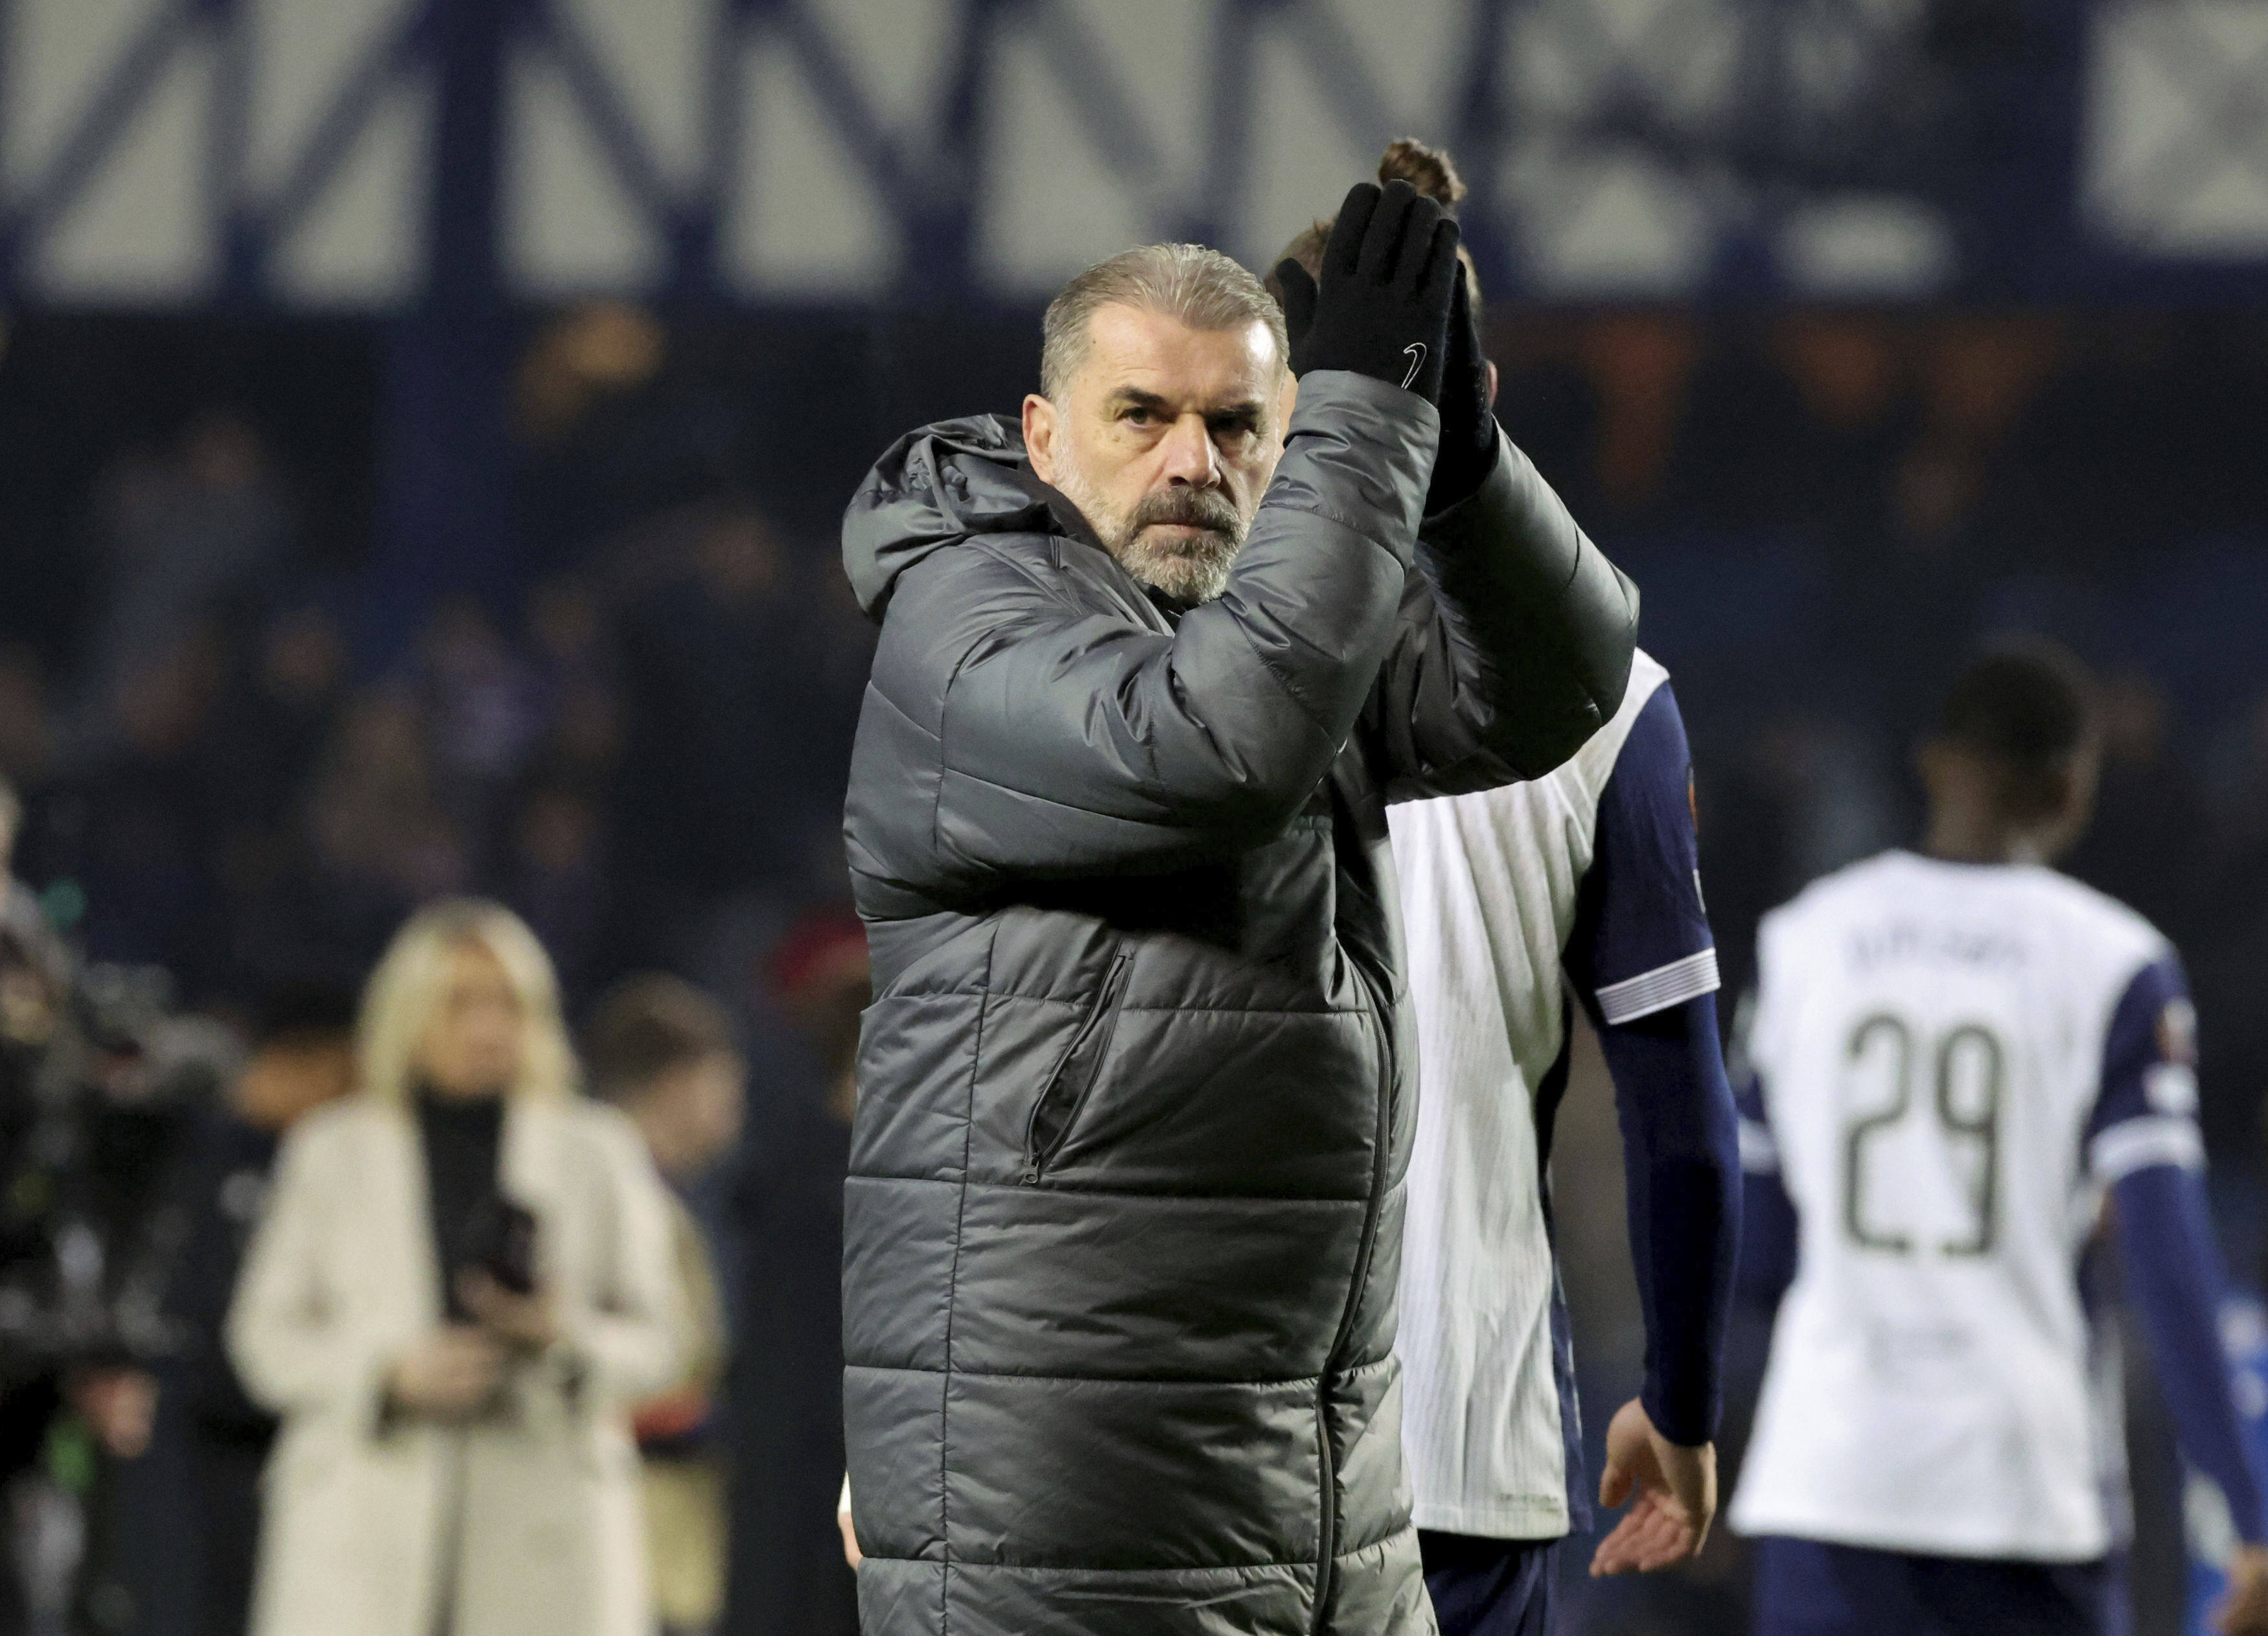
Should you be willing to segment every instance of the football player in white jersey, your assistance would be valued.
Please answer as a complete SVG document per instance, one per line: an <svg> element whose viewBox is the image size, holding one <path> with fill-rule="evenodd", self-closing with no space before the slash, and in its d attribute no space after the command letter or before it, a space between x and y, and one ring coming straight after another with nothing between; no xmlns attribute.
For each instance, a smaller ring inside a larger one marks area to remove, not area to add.
<svg viewBox="0 0 2268 1636"><path fill-rule="evenodd" d="M2140 1310L2185 1454L2222 1489L2241 1539L2220 1628L2245 1636L2268 1631L2268 1567L2260 1484L2238 1432L2216 1324L2220 1275L2205 1205L2187 991L2174 950L2141 917L2049 867L2081 832L2091 806L2096 759L2087 677L2061 650L2033 643L1990 652L1959 678L1918 762L1930 807L1923 850L1890 851L1819 881L1764 922L1741 1137L1749 1177L1743 1287L1787 1286L1731 1524L1756 1543L1756 1628L1765 1636L1933 1636L2098 1632L2107 1628L2110 1536L2095 1434L2078 1264L2109 1192L2131 1296Z"/></svg>
<svg viewBox="0 0 2268 1636"><path fill-rule="evenodd" d="M1549 1629L1557 1541L1591 1521L1565 1317L1553 1257L1547 1175L1554 1115L1567 1078L1571 989L1599 1029L1624 1120L1632 1242L1649 1338L1646 1388L1611 1423L1602 1500L1631 1508L1594 1557L1594 1573L1664 1567L1698 1551L1716 1507L1713 1446L1719 1360L1735 1255L1739 1179L1735 1117L1718 1042L1715 953L1700 895L1687 739L1663 667L1638 652L1619 710L1565 766L1529 784L1388 807L1420 1051L1418 1127L1408 1175L1397 1352L1403 1365L1403 1437L1428 1586L1444 1636L1543 1636ZM1462 190L1445 154L1399 141L1381 166L1451 207ZM1575 551L1594 549L1521 453L1505 443L1537 506ZM1329 225L1319 224L1285 253L1318 254Z"/></svg>
<svg viewBox="0 0 2268 1636"><path fill-rule="evenodd" d="M1715 954L1700 895L1686 737L1665 670L1640 651L1620 711L1566 765L1532 783L1389 808L1419 1041L1420 1100L1407 1189L1398 1352L1404 1371L1403 1439L1429 1584L1445 1636L1545 1636L1558 1539L1592 1524L1565 1314L1554 1258L1548 1170L1555 1114L1568 1076L1571 998L1585 1006L1613 1079L1623 1130L1631 1243L1647 1334L1645 1385L1610 1422L1599 1500L1631 1508L1594 1554L1594 1574L1668 1567L1700 1550L1716 1508L1714 1449L1721 1356L1739 1229L1736 1121L1718 1043Z"/></svg>

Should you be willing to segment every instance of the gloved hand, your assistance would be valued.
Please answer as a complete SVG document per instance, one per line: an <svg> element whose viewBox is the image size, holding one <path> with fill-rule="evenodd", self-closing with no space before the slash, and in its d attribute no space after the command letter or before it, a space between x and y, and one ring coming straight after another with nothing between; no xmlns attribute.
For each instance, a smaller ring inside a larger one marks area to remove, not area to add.
<svg viewBox="0 0 2268 1636"><path fill-rule="evenodd" d="M1493 416L1486 357L1469 302L1468 280L1461 275L1454 281L1454 301L1447 324L1447 351L1440 401L1440 435L1425 513L1435 515L1477 493L1498 459L1498 430Z"/></svg>
<svg viewBox="0 0 2268 1636"><path fill-rule="evenodd" d="M1296 262L1286 260L1275 269L1284 294L1294 375L1326 369L1351 370L1406 388L1438 404L1441 394L1450 309L1458 271L1458 228L1439 205L1399 180L1381 189L1373 183L1357 184L1344 201L1323 254L1319 286Z"/></svg>

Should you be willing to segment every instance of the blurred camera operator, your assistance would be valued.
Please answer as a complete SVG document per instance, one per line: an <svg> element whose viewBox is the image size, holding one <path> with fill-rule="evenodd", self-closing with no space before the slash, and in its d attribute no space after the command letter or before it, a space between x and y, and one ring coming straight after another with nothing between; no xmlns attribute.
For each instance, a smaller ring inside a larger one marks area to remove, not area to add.
<svg viewBox="0 0 2268 1636"><path fill-rule="evenodd" d="M31 1117L33 1075L60 1029L70 985L68 954L51 930L36 893L13 874L14 851L24 817L20 798L5 779L0 779L0 1152L11 1153Z"/></svg>
<svg viewBox="0 0 2268 1636"><path fill-rule="evenodd" d="M524 922L495 903L459 901L429 906L407 922L369 983L357 1035L357 1093L301 1122L284 1142L274 1189L228 1318L229 1351L250 1395L284 1421L268 1473L252 1630L268 1636L635 1636L651 1628L648 1577L628 1406L676 1379L683 1325L666 1198L637 1131L622 1113L580 1098L550 961Z"/></svg>
<svg viewBox="0 0 2268 1636"><path fill-rule="evenodd" d="M260 1514L259 1479L278 1426L276 1417L249 1401L225 1355L222 1331L239 1269L266 1198L271 1170L282 1136L304 1116L352 1089L354 998L343 988L297 981L279 987L262 1006L252 1055L224 1104L211 1109L192 1143L176 1184L174 1207L180 1213L180 1249L164 1303L180 1341L176 1369L198 1573L195 1629L210 1636L240 1636L247 1626Z"/></svg>
<svg viewBox="0 0 2268 1636"><path fill-rule="evenodd" d="M11 1525L31 1540L60 1525L61 1547L8 1551L0 1581L0 1630L23 1620L55 1621L72 1604L94 1628L123 1628L136 1618L129 1555L133 1503L125 1468L149 1449L158 1396L154 1368L173 1345L158 1300L180 1241L178 1216L163 1204L186 1137L234 1063L235 1038L218 1022L171 1013L169 980L155 969L78 967L32 894L6 867L20 810L11 792L0 789L0 1481L9 1491Z"/></svg>
<svg viewBox="0 0 2268 1636"><path fill-rule="evenodd" d="M35 895L12 874L12 855L22 810L13 789L0 781L0 1175L15 1176L22 1163L26 1138L36 1119L39 1090L53 1046L63 1025L68 984ZM11 1495L34 1466L58 1402L58 1382L50 1370L26 1367L0 1346L0 1486ZM11 1553L0 1566L0 1632L22 1629L28 1611ZM17 1212L0 1205L0 1269L36 1254L36 1240L16 1220Z"/></svg>

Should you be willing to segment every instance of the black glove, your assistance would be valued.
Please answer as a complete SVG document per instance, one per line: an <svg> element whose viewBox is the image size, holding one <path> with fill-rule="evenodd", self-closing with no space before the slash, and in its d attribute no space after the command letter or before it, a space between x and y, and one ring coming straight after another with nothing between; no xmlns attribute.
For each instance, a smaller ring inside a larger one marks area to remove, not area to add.
<svg viewBox="0 0 2268 1636"><path fill-rule="evenodd" d="M1440 401L1440 435L1425 508L1426 516L1435 515L1476 494L1491 472L1498 456L1498 433L1489 387L1488 362L1470 305L1467 281L1460 268L1447 326L1447 351Z"/></svg>
<svg viewBox="0 0 2268 1636"><path fill-rule="evenodd" d="M1458 228L1436 203L1398 180L1383 188L1367 182L1352 188L1341 207L1322 255L1320 285L1296 262L1286 259L1276 270L1284 295L1294 375L1326 369L1352 370L1440 402L1457 261Z"/></svg>

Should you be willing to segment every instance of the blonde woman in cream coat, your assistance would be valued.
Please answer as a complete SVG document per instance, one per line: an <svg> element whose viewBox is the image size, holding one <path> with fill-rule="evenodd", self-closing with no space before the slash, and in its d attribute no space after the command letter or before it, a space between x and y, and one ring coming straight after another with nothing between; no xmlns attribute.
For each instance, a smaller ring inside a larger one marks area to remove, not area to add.
<svg viewBox="0 0 2268 1636"><path fill-rule="evenodd" d="M254 1636L642 1636L651 1626L637 1461L625 1406L673 1382L684 1330L665 1198L641 1140L622 1115L579 1096L549 961L523 922L494 904L457 901L421 910L402 929L370 983L358 1029L359 1093L301 1123L286 1142L267 1216L251 1249L228 1323L231 1353L250 1393L285 1419L267 1481ZM484 1168L501 1196L534 1218L534 1293L512 1293L511 1260L443 1205L463 1198Z"/></svg>

